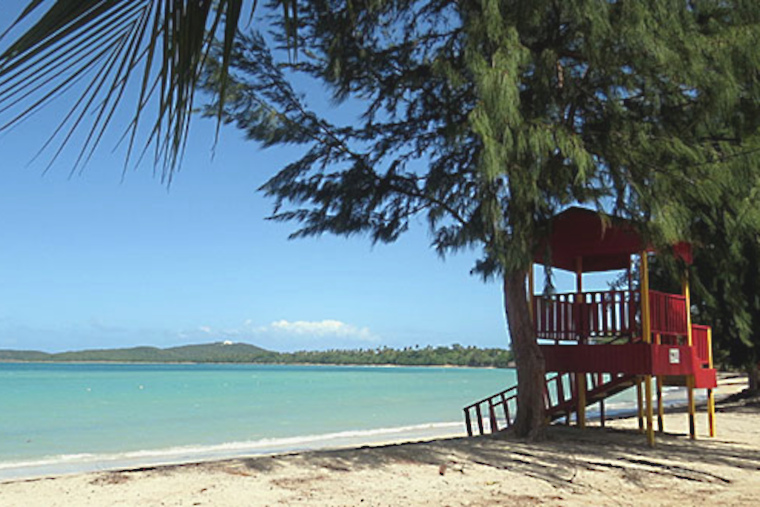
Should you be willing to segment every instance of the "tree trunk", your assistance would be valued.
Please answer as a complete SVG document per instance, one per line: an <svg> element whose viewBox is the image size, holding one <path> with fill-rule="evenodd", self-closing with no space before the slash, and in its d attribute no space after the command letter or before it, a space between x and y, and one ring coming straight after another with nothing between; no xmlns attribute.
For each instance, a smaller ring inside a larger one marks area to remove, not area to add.
<svg viewBox="0 0 760 507"><path fill-rule="evenodd" d="M750 393L757 393L759 388L758 382L760 379L760 371L758 368L758 364L753 362L747 369L748 381L748 388Z"/></svg>
<svg viewBox="0 0 760 507"><path fill-rule="evenodd" d="M545 420L544 397L545 375L545 365L544 358L537 342L530 316L526 287L527 271L521 271L516 273L504 275L503 288L505 309L517 371L518 394L517 399L517 412L514 425L515 434L519 437L526 437L532 440L538 440L544 438Z"/></svg>

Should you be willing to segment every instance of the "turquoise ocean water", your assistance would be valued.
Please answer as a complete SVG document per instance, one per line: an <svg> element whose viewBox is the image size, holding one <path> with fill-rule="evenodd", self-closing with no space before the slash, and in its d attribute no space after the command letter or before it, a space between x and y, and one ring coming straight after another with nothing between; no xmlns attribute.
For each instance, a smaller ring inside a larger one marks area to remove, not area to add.
<svg viewBox="0 0 760 507"><path fill-rule="evenodd" d="M182 461L353 444L464 432L461 407L514 383L514 370L448 368L252 365L146 364L23 364L3 363L0 367L0 479L25 476Z"/></svg>
<svg viewBox="0 0 760 507"><path fill-rule="evenodd" d="M515 384L515 370L420 367L298 366L275 365L125 364L0 364L0 480L23 477L193 461L257 454L464 434L462 408L469 403ZM627 391L608 403L608 413L631 406L633 394Z"/></svg>

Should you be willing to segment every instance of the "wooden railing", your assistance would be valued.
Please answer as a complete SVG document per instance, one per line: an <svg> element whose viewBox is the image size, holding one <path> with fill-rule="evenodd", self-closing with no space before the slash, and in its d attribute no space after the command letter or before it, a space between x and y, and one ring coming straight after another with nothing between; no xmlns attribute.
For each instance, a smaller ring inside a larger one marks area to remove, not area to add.
<svg viewBox="0 0 760 507"><path fill-rule="evenodd" d="M651 328L653 334L665 335L667 337L686 337L687 331L686 297L680 295L670 294L649 290Z"/></svg>
<svg viewBox="0 0 760 507"><path fill-rule="evenodd" d="M517 408L517 387L516 385L496 394L478 401L464 408L465 420L468 436L473 436L474 432L473 427L473 418L479 434L482 435L489 432L494 433L507 429L512 425ZM484 412L488 417L488 428L485 427L484 418Z"/></svg>
<svg viewBox="0 0 760 507"><path fill-rule="evenodd" d="M578 409L576 378L576 373L561 373L547 380L545 394L545 403L548 417L553 420L564 415L569 418L570 414ZM603 425L605 416L605 408L604 399L610 395L631 386L634 376L622 374L596 373L586 373L586 392L587 406L598 402L600 415Z"/></svg>
<svg viewBox="0 0 760 507"><path fill-rule="evenodd" d="M599 291L593 292L556 294L549 296L536 296L533 300L533 310L535 318L535 330L537 338L556 342L573 342L586 343L595 339L605 339L626 338L630 341L641 337L640 326L640 293L636 291ZM650 318L652 334L661 336L662 343L678 343L679 339L683 341L687 334L686 300L684 296L654 291L649 291Z"/></svg>
<svg viewBox="0 0 760 507"><path fill-rule="evenodd" d="M557 342L564 341L576 341L584 343L590 338L626 338L630 340L638 335L639 292L633 291L598 291L593 292L558 294L546 297L538 296L533 299L533 310L535 318L535 330L538 338Z"/></svg>

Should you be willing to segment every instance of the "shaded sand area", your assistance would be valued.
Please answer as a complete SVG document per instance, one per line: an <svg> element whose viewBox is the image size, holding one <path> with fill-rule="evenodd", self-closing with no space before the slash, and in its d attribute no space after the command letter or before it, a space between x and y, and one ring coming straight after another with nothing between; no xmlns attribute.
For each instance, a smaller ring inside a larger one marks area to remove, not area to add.
<svg viewBox="0 0 760 507"><path fill-rule="evenodd" d="M679 506L709 503L717 505L755 505L760 497L760 399L719 403L717 439L706 438L706 418L701 412L697 420L699 439L693 442L686 435L688 424L686 413L666 414L664 434L658 434L655 449L646 448L644 436L638 433L636 419L609 421L606 428L592 427L582 431L572 427L551 426L546 442L528 443L501 436L450 439L415 443L271 456L12 482L0 484L0 506L89 506L122 505L158 506L311 505L359 505L382 506L417 505L670 505Z"/></svg>

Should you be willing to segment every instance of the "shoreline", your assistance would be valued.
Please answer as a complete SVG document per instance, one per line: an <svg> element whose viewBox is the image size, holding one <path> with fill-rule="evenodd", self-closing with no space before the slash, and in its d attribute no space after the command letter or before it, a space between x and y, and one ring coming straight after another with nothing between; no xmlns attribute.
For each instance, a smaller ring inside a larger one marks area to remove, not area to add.
<svg viewBox="0 0 760 507"><path fill-rule="evenodd" d="M230 442L206 445L187 445L174 447L99 454L87 453L44 457L0 463L0 484L13 482L72 476L93 473L113 472L150 467L181 466L237 459L287 455L308 452L355 449L391 445L403 445L416 442L444 440L466 437L463 421L418 424L405 426L359 430L350 430L332 433L268 438L252 441ZM716 398L718 402L746 387L746 378L729 373L721 373L719 380L719 388ZM620 406L608 405L606 419L608 425L621 420L636 420L637 408L629 402L623 402ZM665 396L665 411L669 414L685 412L685 391L681 388L675 388L673 393ZM588 423L599 426L599 415L594 405L590 405L588 415ZM698 399L698 410L704 407L706 401Z"/></svg>
<svg viewBox="0 0 760 507"><path fill-rule="evenodd" d="M756 423L760 410L760 398L719 404L717 439L706 437L705 413L698 412L698 440L688 439L688 418L682 413L668 412L665 417L666 434L658 433L656 447L649 448L643 435L638 431L636 417L611 421L605 429L594 424L583 430L573 426L553 425L547 429L547 440L533 443L518 440L504 434L470 438L454 438L397 444L311 451L84 474L0 483L0 503L5 507L25 506L180 505L366 505L375 506L400 505L544 505L569 506L602 505L695 505L708 501L717 505L752 505L760 488L760 430Z"/></svg>
<svg viewBox="0 0 760 507"><path fill-rule="evenodd" d="M10 360L0 359L0 364L42 364L61 365L72 364L85 365L90 364L103 365L222 365L273 366L281 366L348 367L406 368L434 368L479 369L499 369L504 370L511 369L515 369L514 363L506 367L490 366L473 366L446 364L422 364L418 365L410 364L383 364L341 363L311 363L257 362L203 362L181 361L170 362L166 361L159 362L145 361L36 361Z"/></svg>
<svg viewBox="0 0 760 507"><path fill-rule="evenodd" d="M179 466L249 457L273 456L316 451L359 448L463 437L466 431L462 422L430 423L389 428L381 428L289 437L265 438L260 440L204 445L192 445L117 453L97 454L86 453L7 462L0 462L0 484L11 482L61 477L101 472L109 472L150 467Z"/></svg>

